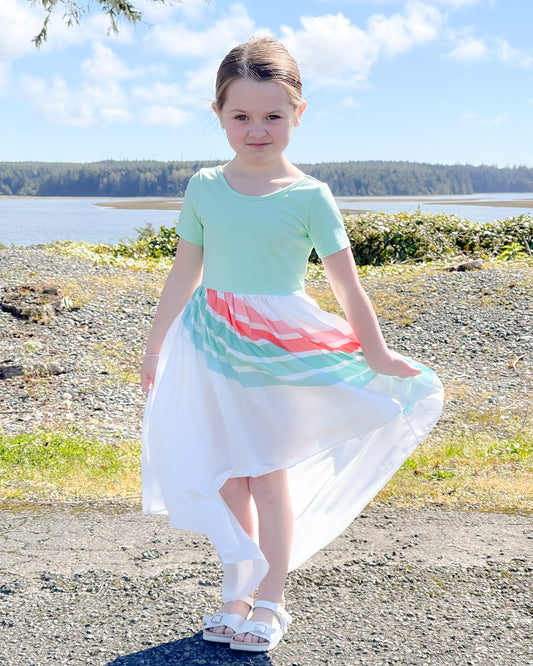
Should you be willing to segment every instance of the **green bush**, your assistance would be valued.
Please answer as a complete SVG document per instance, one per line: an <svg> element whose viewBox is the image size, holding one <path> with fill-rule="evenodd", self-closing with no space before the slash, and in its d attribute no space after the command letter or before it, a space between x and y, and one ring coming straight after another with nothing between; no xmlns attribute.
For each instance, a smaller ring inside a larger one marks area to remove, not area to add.
<svg viewBox="0 0 533 666"><path fill-rule="evenodd" d="M367 213L359 216L346 216L344 220L354 257L358 265L378 265L401 262L437 260L460 255L469 256L494 257L505 256L522 251L530 255L533 245L533 218L528 214L482 223L474 223L455 215L411 213L388 214L382 213ZM509 248L513 248L513 253L509 253Z"/></svg>
<svg viewBox="0 0 533 666"><path fill-rule="evenodd" d="M153 227L147 226L141 229L137 229L138 237L136 241L129 243L122 242L110 248L105 248L117 257L125 257L137 259L144 258L149 258L158 259L164 257L173 257L176 251L178 242L178 236L174 227L168 228L162 225L157 233Z"/></svg>
<svg viewBox="0 0 533 666"><path fill-rule="evenodd" d="M411 213L388 214L384 213L367 213L359 216L347 215L344 220L354 258L358 265L381 265L391 263L431 261L460 256L498 257L504 259L509 259L526 254L531 255L533 244L533 217L528 214L482 223L474 223L454 215ZM130 243L123 242L105 249L117 257L125 257L135 259L173 257L177 248L178 236L174 228L160 227L159 231L147 226L138 230L138 239ZM309 259L315 263L319 261L314 250Z"/></svg>

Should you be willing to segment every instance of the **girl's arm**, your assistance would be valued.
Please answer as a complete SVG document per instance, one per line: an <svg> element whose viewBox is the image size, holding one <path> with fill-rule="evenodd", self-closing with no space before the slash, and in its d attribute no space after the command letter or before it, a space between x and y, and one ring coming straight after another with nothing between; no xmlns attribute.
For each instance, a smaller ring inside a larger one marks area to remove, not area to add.
<svg viewBox="0 0 533 666"><path fill-rule="evenodd" d="M171 324L184 307L200 283L203 264L203 247L192 244L180 238L173 265L161 293L160 300L147 342L145 356L141 369L141 381L142 389L146 392L152 387L160 350L165 336Z"/></svg>
<svg viewBox="0 0 533 666"><path fill-rule="evenodd" d="M322 259L330 282L336 297L344 311L348 321L359 341L367 363L372 369L381 374L408 377L420 374L420 370L411 366L406 362L390 352L383 337L376 315L370 301L359 280L355 263L349 247Z"/></svg>

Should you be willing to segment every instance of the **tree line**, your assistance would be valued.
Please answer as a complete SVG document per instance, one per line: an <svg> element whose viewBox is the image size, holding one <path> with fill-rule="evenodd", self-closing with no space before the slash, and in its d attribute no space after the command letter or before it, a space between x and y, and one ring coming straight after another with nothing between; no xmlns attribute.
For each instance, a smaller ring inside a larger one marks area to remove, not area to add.
<svg viewBox="0 0 533 666"><path fill-rule="evenodd" d="M89 163L0 162L0 195L35 196L148 197L182 197L191 176L201 167L216 165L216 161L181 161L169 162L147 161L109 161ZM485 165L435 165L422 163L381 161L353 161L297 165L305 172L328 183L335 196L448 195L499 192L533 192L533 168L521 166L502 168Z"/></svg>

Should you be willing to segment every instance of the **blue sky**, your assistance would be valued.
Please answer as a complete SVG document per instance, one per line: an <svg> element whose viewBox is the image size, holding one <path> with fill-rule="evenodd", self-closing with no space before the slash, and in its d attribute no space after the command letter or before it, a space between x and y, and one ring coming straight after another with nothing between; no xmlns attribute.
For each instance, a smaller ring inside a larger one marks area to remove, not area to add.
<svg viewBox="0 0 533 666"><path fill-rule="evenodd" d="M28 0L0 0L0 161L30 160L87 162L108 159L227 159L232 154L210 108L216 68L228 49L253 35L271 34L284 42L300 64L308 107L287 151L288 158L301 163L354 160L403 160L447 164L533 165L533 0L325 0L249 2L190 0L157 8L145 0L134 1L144 12L146 26L122 25L119 36L109 35L107 19L94 8L78 27L67 28L59 15L50 27L48 43L38 51L30 40L39 30L44 14Z"/></svg>

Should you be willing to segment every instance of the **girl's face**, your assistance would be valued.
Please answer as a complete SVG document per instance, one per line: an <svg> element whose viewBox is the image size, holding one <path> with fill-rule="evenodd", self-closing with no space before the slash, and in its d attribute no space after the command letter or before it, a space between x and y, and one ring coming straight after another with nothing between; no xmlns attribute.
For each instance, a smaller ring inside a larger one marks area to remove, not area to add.
<svg viewBox="0 0 533 666"><path fill-rule="evenodd" d="M226 132L228 141L238 158L251 165L263 165L270 164L281 158L282 154L289 142L293 129L299 122L305 108L305 101L296 109L289 101L288 97L282 86L275 82L256 81L249 79L239 79L229 85L223 107L219 109L214 103L213 108Z"/></svg>

